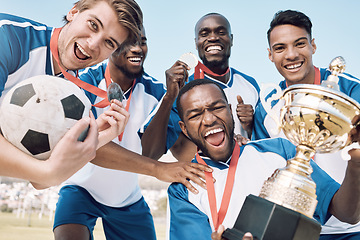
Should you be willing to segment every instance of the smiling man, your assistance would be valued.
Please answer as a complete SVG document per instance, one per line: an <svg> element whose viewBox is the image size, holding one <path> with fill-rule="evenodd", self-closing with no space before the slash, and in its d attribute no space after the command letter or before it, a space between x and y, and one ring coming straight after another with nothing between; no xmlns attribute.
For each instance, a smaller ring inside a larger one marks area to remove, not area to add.
<svg viewBox="0 0 360 240"><path fill-rule="evenodd" d="M198 194L189 193L184 185L176 183L171 184L168 190L170 210L169 237L173 240L193 239L195 237L200 240L220 239L224 228L232 228L246 198L249 194L258 195L264 182L278 168L285 166L287 160L295 156L295 146L284 138L268 139L252 142L240 147L233 138L234 123L229 104L221 87L212 81L203 79L199 79L189 83L182 88L177 99L177 104L181 120L180 125L183 133L193 141L200 150L193 161L213 167L213 172L206 175L207 190L201 188ZM351 159L348 164L345 180L341 186L313 162L311 162L313 169L312 177L315 181L318 204L314 216L320 223L324 224L332 214L341 220L353 223L360 220L360 149L350 151ZM359 129L354 129L351 136L353 141L359 141L360 137ZM213 178L217 179L215 184Z"/></svg>
<svg viewBox="0 0 360 240"><path fill-rule="evenodd" d="M331 73L328 69L322 68L318 68L314 66L312 57L316 50L315 40L312 36L312 24L309 18L304 14L297 11L288 10L284 11L280 11L274 16L267 34L269 46L268 50L269 58L274 64L278 71L285 79L278 84L282 90L294 84L319 84L328 77ZM360 224L352 225L341 222L332 216L327 223L322 227L322 231L320 239L360 239ZM341 152L336 153L316 154L314 160L317 164L339 183L343 182L347 166L347 162L341 159ZM266 113L261 102L255 110L254 121L254 130L253 139L257 139L281 137L286 138L282 132L277 134L270 130L277 128L275 121ZM339 74L339 90L345 94L360 102L360 80L347 73ZM280 101L274 101L272 105L273 110L279 113L283 103ZM274 89L267 97L275 93Z"/></svg>
<svg viewBox="0 0 360 240"><path fill-rule="evenodd" d="M145 149L144 154L154 158L158 158L167 151L166 145L172 145L165 142L166 132L158 130L160 125L164 131L164 126L167 122L165 118L169 116L171 109L181 87L185 84L186 80L191 81L200 77L214 81L222 87L231 105L235 121L235 134L239 134L249 139L252 133L253 121L253 113L259 98L259 87L255 79L229 66L229 61L233 44L233 36L229 22L223 15L216 13L210 13L201 17L195 25L195 43L198 54L203 63L199 63L195 69L195 73L188 78L188 73L189 67L184 63L178 60L166 73L167 92L162 104L154 118L146 129L142 140L146 145L146 141L152 141L156 140L158 144L150 149ZM177 140L170 149L173 155L180 161L191 161L196 151L196 146L178 129L179 136ZM172 109L176 112L178 110Z"/></svg>
<svg viewBox="0 0 360 240"><path fill-rule="evenodd" d="M0 14L0 104L6 93L16 84L30 77L46 74L51 75L60 75L67 70L74 75L76 70L101 62L108 57L125 40L136 39L139 31L139 26L142 22L142 13L138 5L132 0L121 0L117 1L107 0L81 0L76 3L66 16L67 23L59 30L34 21L20 17L7 14ZM47 161L40 161L27 155L15 148L0 135L0 148L8 150L0 152L0 174L8 176L26 179L44 186L57 185L69 177L94 157L97 146L97 128L94 121L91 125L95 132L91 131L86 141L82 142L77 141L79 135L82 131L79 126L84 129L88 126L89 120L82 122L75 130L69 132L68 136L59 142L56 149Z"/></svg>

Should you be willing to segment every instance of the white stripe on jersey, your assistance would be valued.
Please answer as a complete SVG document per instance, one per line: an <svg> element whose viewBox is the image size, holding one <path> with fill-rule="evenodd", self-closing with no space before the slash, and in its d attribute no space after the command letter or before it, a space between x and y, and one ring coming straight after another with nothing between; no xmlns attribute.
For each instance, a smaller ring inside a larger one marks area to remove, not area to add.
<svg viewBox="0 0 360 240"><path fill-rule="evenodd" d="M7 20L0 20L0 27L2 27L4 25L12 25L25 28L26 27L32 27L36 30L45 30L48 28L45 26L36 26L32 24L29 22L19 22Z"/></svg>

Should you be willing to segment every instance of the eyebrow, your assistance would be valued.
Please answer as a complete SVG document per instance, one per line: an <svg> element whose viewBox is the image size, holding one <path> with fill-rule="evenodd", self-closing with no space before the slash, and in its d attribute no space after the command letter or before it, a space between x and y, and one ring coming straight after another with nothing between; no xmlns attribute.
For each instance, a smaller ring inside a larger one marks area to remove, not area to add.
<svg viewBox="0 0 360 240"><path fill-rule="evenodd" d="M190 114L195 112L196 113L204 111L202 110L204 109L194 108L192 109L190 109L185 112L184 116L186 117L190 115ZM220 103L226 104L226 103L223 99L219 99L219 100L213 102L209 105L204 108L211 108L215 106Z"/></svg>
<svg viewBox="0 0 360 240"><path fill-rule="evenodd" d="M103 28L104 28L102 21L97 17L93 15L93 16L100 25L102 29ZM114 38L110 37L111 40L114 41L117 46L117 48L121 46L120 45Z"/></svg>
<svg viewBox="0 0 360 240"><path fill-rule="evenodd" d="M286 44L283 43L276 43L270 47L273 48L277 46L281 46ZM298 42L298 41L306 39L304 40L308 40L307 37L301 37L297 39L293 42Z"/></svg>

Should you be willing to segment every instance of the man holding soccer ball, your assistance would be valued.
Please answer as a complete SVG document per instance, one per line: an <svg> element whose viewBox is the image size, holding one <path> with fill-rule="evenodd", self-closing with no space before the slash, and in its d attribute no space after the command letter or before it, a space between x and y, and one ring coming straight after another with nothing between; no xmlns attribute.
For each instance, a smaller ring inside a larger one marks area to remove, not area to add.
<svg viewBox="0 0 360 240"><path fill-rule="evenodd" d="M6 93L16 84L30 77L47 74L57 76L69 74L76 75L76 70L91 66L104 60L126 40L136 39L139 33L139 26L142 21L142 14L138 5L133 1L107 1L79 0L65 17L68 22L60 29L55 29L28 19L6 14L0 14L0 45L4 47L0 48L0 104ZM84 118L77 122L58 143L52 152L51 156L45 161L40 161L20 151L7 141L4 137L0 135L0 175L26 179L38 185L45 186L57 185L69 177L89 161L95 157L97 148L109 141L122 132L129 117L119 101L111 104L110 111L95 122L94 116ZM82 142L77 140L80 135L90 124L90 128L86 139Z"/></svg>

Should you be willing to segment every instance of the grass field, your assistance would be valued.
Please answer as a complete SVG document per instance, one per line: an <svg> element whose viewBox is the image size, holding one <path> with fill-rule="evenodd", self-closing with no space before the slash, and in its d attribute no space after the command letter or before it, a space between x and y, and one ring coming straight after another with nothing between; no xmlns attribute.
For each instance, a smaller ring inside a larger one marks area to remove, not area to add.
<svg viewBox="0 0 360 240"><path fill-rule="evenodd" d="M16 214L0 212L0 240L48 240L53 239L52 226L53 221L46 217L39 219L37 215L33 214L30 220L27 214L24 218L18 217L17 219ZM156 224L155 224L157 235L158 240L165 240L165 225L164 221L158 221L155 219ZM102 228L101 221L98 221L95 228L94 232L94 236L95 240L105 240Z"/></svg>

